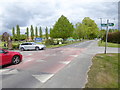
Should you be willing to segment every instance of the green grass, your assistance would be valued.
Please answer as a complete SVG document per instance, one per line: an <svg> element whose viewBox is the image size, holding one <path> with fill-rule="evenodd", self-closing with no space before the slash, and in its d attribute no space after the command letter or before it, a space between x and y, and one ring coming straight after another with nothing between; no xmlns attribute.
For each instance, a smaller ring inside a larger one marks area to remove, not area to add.
<svg viewBox="0 0 120 90"><path fill-rule="evenodd" d="M112 54L114 53L110 53L108 54L98 54L94 57L93 58L93 65L91 67L89 72L88 73L88 82L85 87L88 88L118 88L118 53L114 54L116 53Z"/></svg>
<svg viewBox="0 0 120 90"><path fill-rule="evenodd" d="M23 43L23 41L18 42L20 41L15 41L17 42L12 42L13 45L17 45ZM4 43L6 42L1 42L0 45L1 48L7 49L7 47L4 47Z"/></svg>
<svg viewBox="0 0 120 90"><path fill-rule="evenodd" d="M107 46L110 47L114 47L118 48L119 47L120 49L120 44L107 42ZM105 42L102 41L102 44L101 41L99 41L98 44L98 46L103 46L104 47L105 46Z"/></svg>
<svg viewBox="0 0 120 90"><path fill-rule="evenodd" d="M79 41L69 42L65 44L52 45L45 46L48 48L51 48L64 46L72 44L79 43L87 40L81 40L83 41Z"/></svg>
<svg viewBox="0 0 120 90"><path fill-rule="evenodd" d="M65 44L52 45L47 45L46 48L50 48L59 47L72 44L77 43L79 43L87 40L81 40L83 41L79 41L69 42ZM13 45L17 45L22 43L24 42L20 42L16 41L18 42L12 42ZM1 44L0 42L0 47L5 48L7 47L4 47L4 42L2 42ZM42 44L44 43L38 42L38 44Z"/></svg>

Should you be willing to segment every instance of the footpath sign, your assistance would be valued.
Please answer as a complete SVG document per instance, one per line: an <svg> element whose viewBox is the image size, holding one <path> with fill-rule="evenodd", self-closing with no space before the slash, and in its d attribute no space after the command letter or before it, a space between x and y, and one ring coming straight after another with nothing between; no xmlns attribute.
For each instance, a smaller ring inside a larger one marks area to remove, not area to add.
<svg viewBox="0 0 120 90"><path fill-rule="evenodd" d="M114 23L109 23L109 26L114 26Z"/></svg>
<svg viewBox="0 0 120 90"><path fill-rule="evenodd" d="M108 23L108 26L114 26L114 23ZM107 27L107 24L101 24L102 27Z"/></svg>
<svg viewBox="0 0 120 90"><path fill-rule="evenodd" d="M107 27L107 24L101 24L102 27Z"/></svg>
<svg viewBox="0 0 120 90"><path fill-rule="evenodd" d="M35 38L35 40L34 38L35 42L42 42L42 38Z"/></svg>

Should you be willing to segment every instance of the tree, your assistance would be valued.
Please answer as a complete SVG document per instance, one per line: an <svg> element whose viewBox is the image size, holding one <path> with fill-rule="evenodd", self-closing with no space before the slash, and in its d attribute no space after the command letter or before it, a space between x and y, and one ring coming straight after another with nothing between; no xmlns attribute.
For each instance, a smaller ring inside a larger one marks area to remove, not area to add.
<svg viewBox="0 0 120 90"><path fill-rule="evenodd" d="M39 37L42 38L42 28L40 26L39 33Z"/></svg>
<svg viewBox="0 0 120 90"><path fill-rule="evenodd" d="M94 21L95 20L90 19L89 17L85 17L82 21L82 24L85 25L87 32L87 38L90 39L97 38L98 36L99 30L98 32L99 29L97 25Z"/></svg>
<svg viewBox="0 0 120 90"><path fill-rule="evenodd" d="M106 33L106 30L103 29L99 31L99 38L101 38L102 39Z"/></svg>
<svg viewBox="0 0 120 90"><path fill-rule="evenodd" d="M33 41L34 37L34 30L32 24L30 29L31 31L31 38Z"/></svg>
<svg viewBox="0 0 120 90"><path fill-rule="evenodd" d="M35 31L35 35L37 39L38 36L38 30L36 26Z"/></svg>
<svg viewBox="0 0 120 90"><path fill-rule="evenodd" d="M27 40L29 37L29 28L27 26L26 30Z"/></svg>
<svg viewBox="0 0 120 90"><path fill-rule="evenodd" d="M87 32L88 34L87 29L84 24L78 22L76 25L73 35L74 38L78 39L83 38L84 40L87 36Z"/></svg>
<svg viewBox="0 0 120 90"><path fill-rule="evenodd" d="M20 36L20 40L24 40L28 37L24 34L21 34Z"/></svg>
<svg viewBox="0 0 120 90"><path fill-rule="evenodd" d="M10 36L7 32L4 32L2 35L2 41L8 42L7 43L7 45L8 49L12 49L12 44Z"/></svg>
<svg viewBox="0 0 120 90"><path fill-rule="evenodd" d="M48 40L48 36L49 38L48 33L48 28L46 26L45 33L46 40Z"/></svg>
<svg viewBox="0 0 120 90"><path fill-rule="evenodd" d="M49 35L53 38L63 38L63 40L67 39L67 38L72 36L74 28L72 24L73 23L70 23L68 19L64 16L62 15L55 24L53 28L50 33L52 35Z"/></svg>
<svg viewBox="0 0 120 90"><path fill-rule="evenodd" d="M12 34L14 38L15 32L14 26L12 29Z"/></svg>
<svg viewBox="0 0 120 90"><path fill-rule="evenodd" d="M19 25L16 25L16 26L17 31L16 29L17 33L18 41L20 38L20 29Z"/></svg>

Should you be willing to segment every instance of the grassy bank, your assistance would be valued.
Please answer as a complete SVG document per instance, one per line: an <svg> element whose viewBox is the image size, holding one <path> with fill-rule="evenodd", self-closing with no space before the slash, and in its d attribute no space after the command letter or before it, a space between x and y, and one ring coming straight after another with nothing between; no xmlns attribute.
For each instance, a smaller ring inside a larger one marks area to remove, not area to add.
<svg viewBox="0 0 120 90"><path fill-rule="evenodd" d="M110 47L114 47L118 48L119 47L120 49L120 44L115 43L111 43L107 42L107 46ZM99 41L98 44L98 46L103 46L104 47L105 46L105 42L102 41L102 44L101 41Z"/></svg>
<svg viewBox="0 0 120 90"><path fill-rule="evenodd" d="M88 83L86 84L86 88L118 88L118 54L114 54L110 53L108 54L98 54L94 57L92 61L93 61L93 65L91 67L89 72L88 73Z"/></svg>

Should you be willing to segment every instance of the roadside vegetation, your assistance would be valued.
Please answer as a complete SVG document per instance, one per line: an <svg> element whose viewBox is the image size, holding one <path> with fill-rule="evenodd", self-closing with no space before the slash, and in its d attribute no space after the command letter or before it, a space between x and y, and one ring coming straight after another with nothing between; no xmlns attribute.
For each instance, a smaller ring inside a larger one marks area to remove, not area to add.
<svg viewBox="0 0 120 90"><path fill-rule="evenodd" d="M46 48L51 48L64 46L68 45L82 42L86 41L88 40L82 40L80 41L69 41L63 44L49 45L51 44L46 45ZM12 43L13 49L19 49L19 45L25 41L20 41L18 42L14 42ZM9 49L6 47L4 47L5 42L1 42L3 43L0 43L0 47L4 49ZM36 42L39 44L45 44L45 42Z"/></svg>
<svg viewBox="0 0 120 90"><path fill-rule="evenodd" d="M117 30L114 30L110 29L108 33L107 42L107 46L109 47L113 47L120 48L120 31L116 29ZM99 34L101 38L101 41L98 42L98 46L105 46L106 36L105 32L106 34L105 30L101 30L101 33Z"/></svg>
<svg viewBox="0 0 120 90"><path fill-rule="evenodd" d="M120 44L107 42L107 46L110 47L120 48ZM98 46L102 46L105 47L105 42L103 41L101 42L100 40L98 43Z"/></svg>
<svg viewBox="0 0 120 90"><path fill-rule="evenodd" d="M40 25L39 27L37 26L31 25L25 28L27 29L24 30L24 34L21 34L21 30L19 25L16 25L16 27L11 28L11 31L12 35L6 32L3 33L1 37L0 35L0 39L2 42L0 46L4 48L13 49L18 49L20 43L21 44L23 42L36 42L37 39L39 39L42 44L44 44L49 48L62 46L74 43L79 42L83 40L91 40L97 38L101 38L104 42L105 40L105 36L106 30L100 30L95 22L95 21L88 17L86 17L81 21L83 22L78 22L74 25L70 22L68 18L63 15L61 15L61 16L55 23L51 28L48 28L47 26L43 29ZM120 37L120 33L117 32L120 32L116 29L110 29L109 32L108 37L108 41L116 43ZM23 33L23 30L22 31ZM4 47L5 46L7 47Z"/></svg>
<svg viewBox="0 0 120 90"><path fill-rule="evenodd" d="M26 42L36 42L35 39L37 38L41 39L43 45L44 43L48 48L53 47L57 47L66 45L74 43L79 42L82 40L86 40L87 39L92 40L90 39L98 38L99 34L99 29L97 25L94 20L90 19L92 18L86 17L84 18L81 23L79 22L75 24L77 25L73 25L68 19L68 18L63 15L62 14L60 18L58 18L58 19L53 26L53 27L50 28L46 27L45 30L40 26L39 27L35 26L35 28L32 24L30 27L26 27L25 34L21 34L21 30L19 25L16 25L16 27L13 27L11 30L12 35L8 34L10 33L5 32L3 33L1 41L4 42L6 45L7 46L3 48L14 49L18 49L19 44L23 41ZM3 43L2 44L1 46L3 46ZM43 32L43 30L44 31L44 35Z"/></svg>
<svg viewBox="0 0 120 90"><path fill-rule="evenodd" d="M93 61L93 65L91 67L89 72L88 73L88 82L85 87L88 88L118 88L118 67L119 65L120 66L119 64L118 66L118 57L118 53L114 54L116 53L109 53L107 54L98 54L94 57L93 58L92 63ZM119 84L120 86L120 83Z"/></svg>

